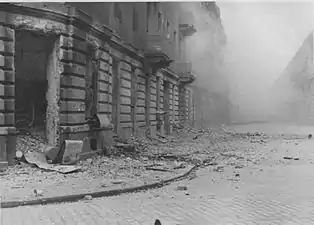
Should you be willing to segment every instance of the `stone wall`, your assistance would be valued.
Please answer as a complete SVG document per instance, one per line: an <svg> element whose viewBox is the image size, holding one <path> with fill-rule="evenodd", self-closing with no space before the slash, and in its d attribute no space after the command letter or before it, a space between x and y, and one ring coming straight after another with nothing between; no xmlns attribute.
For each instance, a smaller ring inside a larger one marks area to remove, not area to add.
<svg viewBox="0 0 314 225"><path fill-rule="evenodd" d="M146 97L146 82L147 78L143 72L142 70L138 70L138 72L136 72L137 76L137 90L136 107L137 107L136 111L136 115L137 129L136 134L139 136L143 136L145 132L146 128L146 109L145 105Z"/></svg>
<svg viewBox="0 0 314 225"><path fill-rule="evenodd" d="M156 134L157 128L157 121L156 112L164 110L168 113L166 117L167 133L172 131L172 121L179 122L179 111L183 111L183 118L187 120L191 119L191 91L183 87L182 103L179 91L179 76L163 70L153 74L152 68L145 64L144 54L130 45L126 44L113 32L107 28L94 22L92 18L76 9L66 6L54 7L50 10L42 8L42 4L23 3L22 5L6 5L0 13L0 73L0 136L1 152L0 161L5 162L8 151L3 150L14 144L7 135L15 127L14 114L14 44L15 30L24 30L55 38L53 50L48 59L49 63L47 71L48 88L47 96L50 100L47 107L47 132L52 137L48 143L57 146L61 144L65 139L80 140L84 141L83 151L90 151L94 148L92 142L96 140L98 144L97 148L103 148L99 141L99 134L91 131L87 123L89 118L95 114L107 116L116 126L116 132L119 136L128 137L135 135L142 136L149 125L152 136ZM164 134L166 124L162 124L160 132Z"/></svg>
<svg viewBox="0 0 314 225"><path fill-rule="evenodd" d="M14 117L14 84L15 80L14 73L14 62L13 58L14 50L14 42L15 34L13 29L6 23L7 21L6 14L0 12L0 21L2 25L0 25L0 168L5 167L12 162L8 158L12 159L12 148L15 146L13 138L9 136L10 130L14 131L14 126L15 122Z"/></svg>
<svg viewBox="0 0 314 225"><path fill-rule="evenodd" d="M174 116L174 120L175 122L179 122L179 89L177 84L174 84L173 89L173 97L174 99L173 104Z"/></svg>
<svg viewBox="0 0 314 225"><path fill-rule="evenodd" d="M91 146L90 141L98 136L90 133L90 129L87 124L86 107L86 82L92 76L96 76L98 80L93 94L97 100L95 112L100 115L104 114L111 118L112 114L112 59L116 58L119 62L120 89L119 98L120 115L118 115L120 120L118 134L122 136L129 136L137 132L140 128L144 131L145 123L145 108L143 104L145 100L145 75L142 67L143 57L132 47L123 45L117 37L109 33L107 29L93 24L89 17L85 18L77 12L70 16L68 11L61 7L56 15L39 11L35 18L28 10L37 10L38 5L23 7L16 6L5 8L7 12L0 12L1 27L0 32L0 64L1 68L0 87L0 125L3 137L0 141L2 145L1 150L0 161L4 161L7 157L7 138L8 130L15 127L14 114L14 62L13 58L15 39L15 30L28 31L51 37L56 37L53 52L49 58L50 63L47 70L48 84L47 98L51 99L50 103L47 108L51 115L47 116L47 122L51 127L47 126L47 132L55 138L48 143L54 145L59 145L66 139L73 139L84 140L84 151L90 151ZM95 53L90 49L97 49L99 56L96 63L100 68L91 67L91 61ZM73 19L71 23L67 25L69 16ZM135 91L131 92L131 85L135 87ZM137 102L131 104L132 97Z"/></svg>
<svg viewBox="0 0 314 225"><path fill-rule="evenodd" d="M181 123L185 123L191 125L193 125L195 121L196 116L195 113L195 106L193 96L193 91L191 87L188 85L182 84L180 85L179 96L179 119Z"/></svg>

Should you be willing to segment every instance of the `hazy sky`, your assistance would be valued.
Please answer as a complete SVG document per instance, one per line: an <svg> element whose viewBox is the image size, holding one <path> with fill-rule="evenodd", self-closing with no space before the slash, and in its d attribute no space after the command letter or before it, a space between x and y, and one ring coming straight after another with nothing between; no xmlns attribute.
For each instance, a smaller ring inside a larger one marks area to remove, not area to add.
<svg viewBox="0 0 314 225"><path fill-rule="evenodd" d="M231 74L236 80L233 86L238 88L242 93L242 102L253 107L252 102L262 98L263 93L267 88L280 74L297 51L303 41L310 32L314 24L314 7L310 2L292 1L271 2L267 1L254 2L241 2L237 0L230 2L218 0L217 3L220 7L222 15L223 24L227 35L228 41L227 61L232 61ZM258 106L261 105L259 100Z"/></svg>

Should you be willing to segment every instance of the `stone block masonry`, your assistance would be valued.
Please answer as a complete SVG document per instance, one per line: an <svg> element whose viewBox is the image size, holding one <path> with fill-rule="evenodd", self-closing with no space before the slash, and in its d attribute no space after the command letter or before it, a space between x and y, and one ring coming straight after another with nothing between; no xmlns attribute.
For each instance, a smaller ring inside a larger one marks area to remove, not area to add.
<svg viewBox="0 0 314 225"><path fill-rule="evenodd" d="M15 64L14 59L15 31L28 31L54 38L53 49L48 58L47 78L48 82L48 88L46 96L48 103L46 117L46 135L49 144L57 146L67 139L84 140L83 152L92 151L91 140L99 137L91 129L87 122L95 114L108 116L112 123L116 125L116 132L120 137L143 136L148 126L153 136L157 131L157 111L167 111L168 132L172 130L172 122L178 122L180 109L179 79L174 75L170 75L164 71L158 71L154 74L151 67L146 68L146 62L143 53L129 45L124 43L109 29L97 23L90 17L78 9L60 4L60 8L56 7L49 9L49 5L44 8L40 5L26 3L22 5L8 4L0 10L0 145L0 163L6 164L8 160L8 143L9 138L8 132L15 128L14 114L15 110ZM163 123L161 129L163 135L165 127ZM185 111L184 118L189 119ZM187 104L186 98L182 103Z"/></svg>
<svg viewBox="0 0 314 225"><path fill-rule="evenodd" d="M14 89L15 80L14 67L14 46L15 34L14 29L7 25L7 14L4 12L0 12L0 78L0 168L5 167L9 164L11 164L15 150L14 136L10 135L10 131L15 131L14 127L15 123L14 114L14 98L15 94Z"/></svg>

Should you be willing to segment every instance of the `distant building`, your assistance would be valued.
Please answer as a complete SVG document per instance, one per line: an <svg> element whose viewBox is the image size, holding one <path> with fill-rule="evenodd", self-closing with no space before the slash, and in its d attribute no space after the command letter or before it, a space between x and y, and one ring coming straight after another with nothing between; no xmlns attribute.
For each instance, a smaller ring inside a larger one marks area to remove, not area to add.
<svg viewBox="0 0 314 225"><path fill-rule="evenodd" d="M281 75L274 84L271 91L273 98L269 100L272 101L274 111L273 115L275 120L282 120L301 123L314 123L313 98L313 49L313 32L311 32L304 41Z"/></svg>

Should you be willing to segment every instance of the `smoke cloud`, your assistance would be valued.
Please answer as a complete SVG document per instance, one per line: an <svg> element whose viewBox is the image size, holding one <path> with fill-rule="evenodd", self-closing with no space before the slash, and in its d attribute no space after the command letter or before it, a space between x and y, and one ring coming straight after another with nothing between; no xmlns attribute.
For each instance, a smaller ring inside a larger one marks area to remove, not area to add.
<svg viewBox="0 0 314 225"><path fill-rule="evenodd" d="M227 38L227 45L224 51L224 62L223 67L220 63L213 60L213 51L207 51L211 43L209 39L212 29L208 28L205 24L213 25L215 30L214 22L208 15L196 7L190 7L190 10L196 19L196 28L198 32L190 38L190 45L192 46L190 54L192 59L194 69L197 73L198 79L210 89L214 87L221 87L213 84L219 83L219 80L209 74L222 74L228 77L230 90L229 96L233 104L238 106L238 110L234 109L232 112L232 119L241 121L246 120L250 121L255 120L265 120L274 110L270 101L269 91L271 86L284 70L299 48L304 40L312 30L313 26L312 21L314 21L313 5L308 2L266 2L217 1L217 4L220 8L223 24Z"/></svg>

